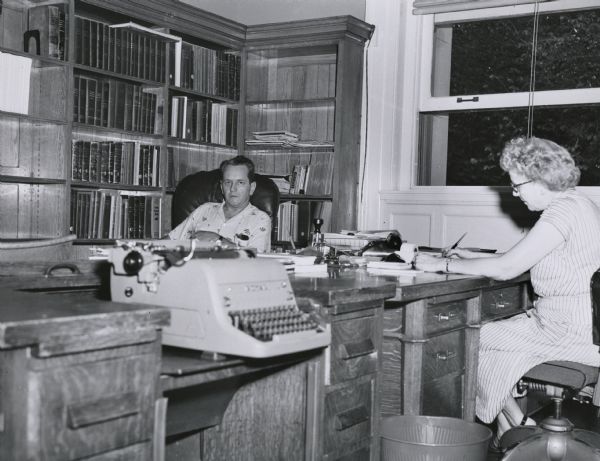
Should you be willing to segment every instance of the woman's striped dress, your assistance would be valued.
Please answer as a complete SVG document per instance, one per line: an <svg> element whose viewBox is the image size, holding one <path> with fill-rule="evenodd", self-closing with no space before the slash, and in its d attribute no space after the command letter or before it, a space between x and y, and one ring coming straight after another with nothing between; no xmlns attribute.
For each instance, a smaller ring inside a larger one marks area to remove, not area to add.
<svg viewBox="0 0 600 461"><path fill-rule="evenodd" d="M530 317L524 314L505 320L486 324L481 331L476 409L477 416L485 423L491 423L504 406L514 386L527 371L538 364L552 360L568 360L596 366L600 366L600 352L592 341L592 318L590 288L591 275L600 267L600 211L592 201L573 188L557 196L543 212L538 222L546 222L554 225L566 240L531 269L531 280L535 293L539 296Z"/></svg>

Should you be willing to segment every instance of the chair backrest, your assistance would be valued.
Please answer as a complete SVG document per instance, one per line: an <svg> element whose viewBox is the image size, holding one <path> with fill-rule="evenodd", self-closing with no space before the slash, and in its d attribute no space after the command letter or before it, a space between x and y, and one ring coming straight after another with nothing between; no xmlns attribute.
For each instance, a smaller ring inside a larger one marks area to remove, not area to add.
<svg viewBox="0 0 600 461"><path fill-rule="evenodd" d="M591 295L592 299L593 321L593 340L594 344L600 346L600 268L593 273L591 280Z"/></svg>
<svg viewBox="0 0 600 461"><path fill-rule="evenodd" d="M220 168L209 171L200 171L184 177L177 185L173 196L172 207L172 228L174 228L199 206L207 202L221 202L223 197L220 185L221 173ZM255 174L256 188L250 200L252 204L270 216L274 227L276 222L280 196L278 188L272 180L267 176Z"/></svg>

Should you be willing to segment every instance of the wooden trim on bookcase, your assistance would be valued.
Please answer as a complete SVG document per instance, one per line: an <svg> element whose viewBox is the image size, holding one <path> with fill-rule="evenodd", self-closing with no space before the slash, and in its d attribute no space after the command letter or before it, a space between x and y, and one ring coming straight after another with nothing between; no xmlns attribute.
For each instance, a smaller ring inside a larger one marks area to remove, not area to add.
<svg viewBox="0 0 600 461"><path fill-rule="evenodd" d="M178 32L210 41L217 44L233 48L242 48L246 37L246 26L218 15L201 10L194 6L179 2L164 0L81 0L82 2L119 13L133 18L132 14L143 20L154 23L158 26L171 28Z"/></svg>
<svg viewBox="0 0 600 461"><path fill-rule="evenodd" d="M246 36L248 46L255 46L282 43L281 37L285 37L285 44L310 40L314 40L315 35L321 40L337 40L347 38L363 43L371 38L375 27L352 16L335 16L337 17L322 18L270 24L254 25L248 26Z"/></svg>

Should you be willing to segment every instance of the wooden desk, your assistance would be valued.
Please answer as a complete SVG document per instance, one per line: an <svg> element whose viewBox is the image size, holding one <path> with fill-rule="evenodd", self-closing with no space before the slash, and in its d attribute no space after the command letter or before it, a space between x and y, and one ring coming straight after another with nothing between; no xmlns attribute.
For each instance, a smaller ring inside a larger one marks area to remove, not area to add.
<svg viewBox="0 0 600 461"><path fill-rule="evenodd" d="M473 419L479 330L482 323L515 314L529 304L527 276L508 282L494 282L486 278L455 275L421 274L414 277L369 276L365 270L330 271L327 277L291 277L296 296L310 299L332 328L332 343L328 348L264 360L233 358L217 361L207 360L196 352L164 347L160 357L155 343L149 369L162 369L155 391L169 400L160 438L167 435L166 459L184 460L335 460L379 460L379 416L402 414L439 414ZM101 347L105 343L67 340L60 347L42 339L57 339L53 319L44 319L37 332L39 342L4 342L11 352L0 351L2 369L15 370L0 379L0 389L19 389L25 381L16 376L50 372L40 364L39 351L74 351L96 346L101 352L57 356L52 363L89 363L118 347L117 357L125 364L147 352L143 347L120 343ZM63 340L95 330L83 327L77 316L86 316L97 327L98 318L90 314L109 309L115 328L132 328L132 335L113 335L111 341L136 341L140 332L134 324L146 325L142 331L155 330L163 322L139 314L150 308L128 305L129 314L118 314L125 307L68 293L44 297L71 296L67 304L73 315ZM22 451L46 446L41 442L21 441L15 434L25 433L25 422L7 430L8 421L20 421L25 397L13 401L0 391L0 412L4 414L4 431L0 430L0 451L5 445ZM102 271L84 272L81 279L68 273L58 281L38 278L36 269L18 282L10 277L0 281L13 288L33 287L41 289L99 285ZM54 371L49 385L61 390L64 367ZM88 443L68 440L62 446L85 452ZM20 315L44 318L43 304L38 312L25 312ZM102 376L113 375L112 369L102 371ZM134 388L141 382L131 377ZM117 443L108 436L108 445ZM106 392L96 389L99 397ZM147 382L155 382L147 374Z"/></svg>
<svg viewBox="0 0 600 461"><path fill-rule="evenodd" d="M311 299L315 307L331 326L332 342L329 348L265 360L229 359L223 362L203 361L196 353L164 348L161 381L164 393L169 399L167 414L167 459L190 460L290 461L347 459L352 460L378 460L379 394L378 390L381 359L381 330L384 299L395 295L395 284L369 277L363 273L349 272L341 275L332 270L329 277L292 277L291 282L297 297Z"/></svg>
<svg viewBox="0 0 600 461"><path fill-rule="evenodd" d="M61 461L86 458L98 455L119 459L146 461L154 458L155 404L158 397L158 376L160 360L160 328L168 323L168 309L98 301L91 293L69 293L37 294L0 290L2 305L0 309L0 459L7 461L38 459Z"/></svg>
<svg viewBox="0 0 600 461"><path fill-rule="evenodd" d="M526 275L510 281L499 282L483 277L477 277L454 274L438 274L426 273L411 277L383 277L388 281L394 281L397 287L395 296L386 301L383 330L383 358L381 396L381 416L390 416L400 414L417 414L459 417L474 421L479 337L479 328L483 323L514 315L531 305L528 279Z"/></svg>

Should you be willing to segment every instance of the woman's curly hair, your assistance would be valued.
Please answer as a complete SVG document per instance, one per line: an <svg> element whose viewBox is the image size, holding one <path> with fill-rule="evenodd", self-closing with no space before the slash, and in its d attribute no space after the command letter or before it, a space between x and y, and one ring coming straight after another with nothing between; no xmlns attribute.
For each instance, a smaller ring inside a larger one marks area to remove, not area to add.
<svg viewBox="0 0 600 461"><path fill-rule="evenodd" d="M555 143L545 139L533 137L518 137L508 142L503 149L500 160L500 166L505 172L516 171L530 179L544 184L550 191L563 191L578 185L580 177L580 170L575 164L571 155L566 149Z"/></svg>

